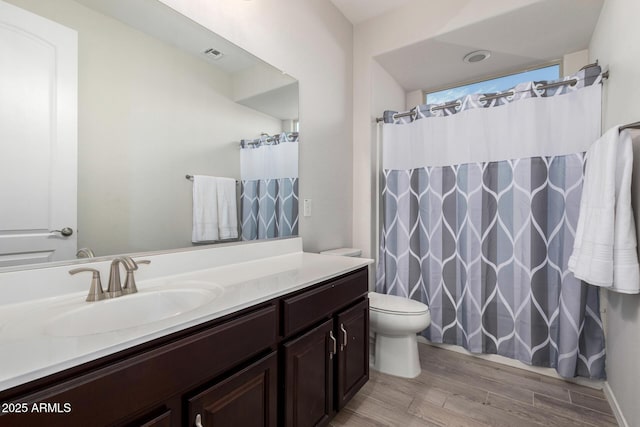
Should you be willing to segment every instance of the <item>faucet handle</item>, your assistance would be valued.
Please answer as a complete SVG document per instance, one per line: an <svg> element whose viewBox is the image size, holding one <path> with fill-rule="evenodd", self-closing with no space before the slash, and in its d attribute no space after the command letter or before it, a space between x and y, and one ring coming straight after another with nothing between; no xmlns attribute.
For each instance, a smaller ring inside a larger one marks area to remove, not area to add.
<svg viewBox="0 0 640 427"><path fill-rule="evenodd" d="M123 294L132 294L137 292L137 286L135 280L134 274L134 270L128 269L124 285L122 289ZM133 260L136 267L140 264L149 264L152 262L149 260L139 260L137 261Z"/></svg>
<svg viewBox="0 0 640 427"><path fill-rule="evenodd" d="M78 258L94 258L95 256L94 252L89 248L85 248L82 248L77 251L76 256Z"/></svg>
<svg viewBox="0 0 640 427"><path fill-rule="evenodd" d="M91 268L78 268L69 270L69 275L74 275L81 272L92 272L93 275L92 278L89 292L87 296L86 301L90 302L102 300L107 297L102 288L99 270Z"/></svg>

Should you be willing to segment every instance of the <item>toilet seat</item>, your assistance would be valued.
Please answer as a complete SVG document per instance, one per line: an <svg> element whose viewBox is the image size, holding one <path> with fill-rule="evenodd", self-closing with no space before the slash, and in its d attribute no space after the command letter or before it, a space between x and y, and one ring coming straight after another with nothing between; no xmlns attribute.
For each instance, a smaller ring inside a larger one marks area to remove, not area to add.
<svg viewBox="0 0 640 427"><path fill-rule="evenodd" d="M429 307L421 302L398 296L392 295L382 294L374 292L369 292L369 300L370 310L382 313L386 313L401 316L409 316L422 315L429 312Z"/></svg>

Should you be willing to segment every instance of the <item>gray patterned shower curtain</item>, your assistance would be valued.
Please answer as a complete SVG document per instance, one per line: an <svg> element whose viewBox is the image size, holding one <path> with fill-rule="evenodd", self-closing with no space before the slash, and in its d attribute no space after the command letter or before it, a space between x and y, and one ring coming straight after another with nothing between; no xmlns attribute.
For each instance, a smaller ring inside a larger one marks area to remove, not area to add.
<svg viewBox="0 0 640 427"><path fill-rule="evenodd" d="M298 235L298 138L297 134L282 133L271 137L264 136L257 140L241 140L241 194L240 198L241 210L241 240L263 239Z"/></svg>
<svg viewBox="0 0 640 427"><path fill-rule="evenodd" d="M461 107L435 111L429 104L417 107L417 118L393 119L394 112L386 112L383 128L383 214L376 288L378 292L399 295L422 301L431 307L432 324L422 334L432 342L460 345L474 353L493 353L517 359L531 365L553 367L564 377L604 378L604 335L599 313L598 289L575 279L566 266L572 251L583 179L584 152L600 135L600 70L591 68L577 74L578 84L545 90L538 89L540 82L524 83L513 89L514 95L483 103L476 94L460 100Z"/></svg>

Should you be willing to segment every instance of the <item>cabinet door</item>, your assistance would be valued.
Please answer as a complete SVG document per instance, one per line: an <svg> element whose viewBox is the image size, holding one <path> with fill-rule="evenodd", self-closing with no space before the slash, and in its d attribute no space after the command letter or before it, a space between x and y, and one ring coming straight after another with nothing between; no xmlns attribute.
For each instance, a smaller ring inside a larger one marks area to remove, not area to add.
<svg viewBox="0 0 640 427"><path fill-rule="evenodd" d="M189 399L188 425L212 427L276 427L277 423L277 356L275 352L208 389Z"/></svg>
<svg viewBox="0 0 640 427"><path fill-rule="evenodd" d="M291 427L305 427L326 425L333 413L333 360L335 340L333 332L333 320L329 320L305 334L284 344L285 388L285 425Z"/></svg>
<svg viewBox="0 0 640 427"><path fill-rule="evenodd" d="M368 380L369 376L369 313L368 298L366 300L341 313L337 317L337 337L339 341L337 385L337 404L339 410L347 403Z"/></svg>

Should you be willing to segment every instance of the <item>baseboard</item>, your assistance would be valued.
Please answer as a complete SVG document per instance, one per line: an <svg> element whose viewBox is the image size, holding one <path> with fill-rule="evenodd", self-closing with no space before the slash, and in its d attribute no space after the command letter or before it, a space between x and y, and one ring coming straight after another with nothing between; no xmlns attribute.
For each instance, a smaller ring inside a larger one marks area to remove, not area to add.
<svg viewBox="0 0 640 427"><path fill-rule="evenodd" d="M622 412L614 393L609 384L607 380L606 382L605 380L603 390L608 401L611 407L619 426L624 427L630 427L626 420Z"/></svg>
<svg viewBox="0 0 640 427"><path fill-rule="evenodd" d="M525 370L550 377L570 382L595 389L604 389L605 382L600 380L593 380L585 378L565 378L558 375L555 369L531 366L517 360L494 354L482 354L472 353L460 346L447 344L441 344L433 343L427 340L423 336L418 336L418 341L425 344L444 349L490 361L512 367Z"/></svg>

